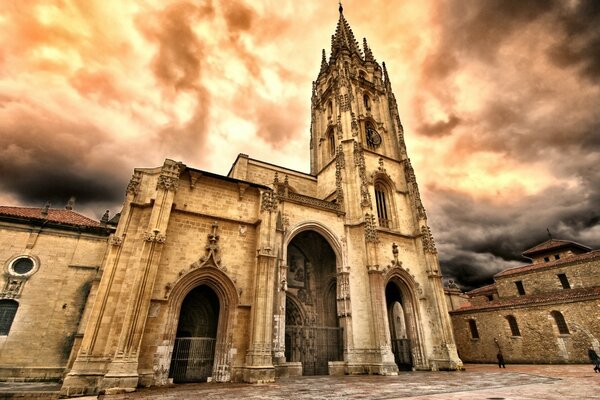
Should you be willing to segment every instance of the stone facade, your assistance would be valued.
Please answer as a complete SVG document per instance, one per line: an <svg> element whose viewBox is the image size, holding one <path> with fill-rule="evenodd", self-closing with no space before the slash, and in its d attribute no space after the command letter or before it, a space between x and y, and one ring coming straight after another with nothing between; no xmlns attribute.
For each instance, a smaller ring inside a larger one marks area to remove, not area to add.
<svg viewBox="0 0 600 400"><path fill-rule="evenodd" d="M108 238L112 228L89 219L70 210L10 207L0 207L0 264L3 268L0 286L1 325L0 340L0 380L59 380L68 366L72 348L76 349L83 333L84 312L91 302L102 272L101 268Z"/></svg>
<svg viewBox="0 0 600 400"><path fill-rule="evenodd" d="M500 349L507 363L578 363L589 362L587 354L589 347L599 351L600 327L600 278L597 273L600 263L600 251L593 251L577 243L552 239L522 253L533 260L532 264L505 270L495 275L495 283L469 292L470 304L450 312L459 354L465 362L496 362L496 355Z"/></svg>
<svg viewBox="0 0 600 400"><path fill-rule="evenodd" d="M404 142L404 134L386 67L376 62L365 40L361 50L341 10L328 61L325 57L313 87L311 116L310 175L239 155L227 177L203 171L169 159L159 168L135 168L115 232L108 239L67 234L43 247L58 253L47 257L65 257L45 279L46 290L52 281L56 303L46 302L55 315L81 309L86 300L79 287L84 284L93 286L80 326L84 335L76 341L62 388L63 396L76 396L89 393L130 391L139 386L160 386L175 382L202 381L273 382L278 376L332 374L397 374L400 369L436 370L462 368L457 354L442 285L437 252ZM77 329L80 314L57 318L52 340L58 343ZM68 359L66 349L58 361L50 363L42 348L51 342L39 342L39 352L27 350L45 364L63 368ZM42 277L42 261L23 294L34 296L33 277ZM22 358L21 367L35 366L34 360ZM23 233L19 246L26 248L28 233ZM10 249L7 258L26 250ZM13 341L13 330L4 341Z"/></svg>

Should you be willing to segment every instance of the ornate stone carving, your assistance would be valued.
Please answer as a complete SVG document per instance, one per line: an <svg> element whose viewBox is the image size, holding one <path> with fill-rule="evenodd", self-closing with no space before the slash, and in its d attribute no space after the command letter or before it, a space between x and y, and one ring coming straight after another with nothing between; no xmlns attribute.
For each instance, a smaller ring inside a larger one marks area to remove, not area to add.
<svg viewBox="0 0 600 400"><path fill-rule="evenodd" d="M161 244L166 242L166 235L160 233L159 229L155 229L151 232L145 232L143 235L143 239L148 242L152 242Z"/></svg>
<svg viewBox="0 0 600 400"><path fill-rule="evenodd" d="M350 317L351 315L350 289L349 276L349 271L342 272L338 272L337 277L337 312L338 317Z"/></svg>
<svg viewBox="0 0 600 400"><path fill-rule="evenodd" d="M203 266L210 262L215 266L224 270L226 268L221 266L221 260L219 255L217 254L220 250L220 246L218 245L218 241L220 237L217 233L218 225L216 221L212 225L212 232L208 234L208 243L205 248L207 252L207 254L199 259L203 263L199 266Z"/></svg>
<svg viewBox="0 0 600 400"><path fill-rule="evenodd" d="M418 218L422 219L426 219L426 212L421 200L418 186L414 172L414 170L411 164L410 159L403 160L405 176L410 195L411 195L413 203L417 211Z"/></svg>
<svg viewBox="0 0 600 400"><path fill-rule="evenodd" d="M423 247L426 252L433 254L437 254L437 251L432 233L430 227L424 224L421 228L422 239L423 243Z"/></svg>
<svg viewBox="0 0 600 400"><path fill-rule="evenodd" d="M178 189L179 179L180 174L185 165L179 162L175 162L171 160L166 160L161 170L157 183L157 190L162 189L167 191L171 190L175 191Z"/></svg>
<svg viewBox="0 0 600 400"><path fill-rule="evenodd" d="M277 196L274 192L269 190L270 191L265 191L262 193L261 212L273 212L277 210L278 201L277 200Z"/></svg>
<svg viewBox="0 0 600 400"><path fill-rule="evenodd" d="M359 127L358 122L356 116L354 112L351 112L351 119L352 117L351 124L351 128L352 136L354 137L358 136L359 131Z"/></svg>
<svg viewBox="0 0 600 400"><path fill-rule="evenodd" d="M7 275L5 285L0 294L0 299L15 299L19 298L27 278L25 277L18 277Z"/></svg>
<svg viewBox="0 0 600 400"><path fill-rule="evenodd" d="M141 175L139 172L135 172L130 180L126 189L126 194L131 194L135 196L139 193L140 189L141 179Z"/></svg>
<svg viewBox="0 0 600 400"><path fill-rule="evenodd" d="M119 237L112 235L109 240L109 244L113 246L121 246L123 243L123 237Z"/></svg>
<svg viewBox="0 0 600 400"><path fill-rule="evenodd" d="M343 150L341 143L337 148L336 161L336 203L340 205L343 203L344 196L343 192L342 183L342 171L345 167L345 162Z"/></svg>
<svg viewBox="0 0 600 400"><path fill-rule="evenodd" d="M365 208L371 208L372 206L371 197L369 192L368 187L366 172L366 167L365 163L364 154L362 147L357 141L354 141L354 159L355 165L359 170L359 174L361 181L361 186L360 190L361 194L361 206Z"/></svg>
<svg viewBox="0 0 600 400"><path fill-rule="evenodd" d="M365 238L366 242L371 242L375 243L379 242L377 229L376 226L375 217L373 214L365 213Z"/></svg>

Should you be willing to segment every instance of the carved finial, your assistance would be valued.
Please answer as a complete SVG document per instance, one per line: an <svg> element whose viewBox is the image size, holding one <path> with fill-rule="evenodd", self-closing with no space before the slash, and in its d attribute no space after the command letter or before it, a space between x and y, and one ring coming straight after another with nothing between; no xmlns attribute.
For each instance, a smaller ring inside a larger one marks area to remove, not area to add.
<svg viewBox="0 0 600 400"><path fill-rule="evenodd" d="M339 2L339 7L338 9L340 14L344 13L343 12L343 8L341 0Z"/></svg>
<svg viewBox="0 0 600 400"><path fill-rule="evenodd" d="M395 260L397 261L398 259L398 253L399 253L398 249L398 245L395 243L393 243L392 246L392 252Z"/></svg>
<svg viewBox="0 0 600 400"><path fill-rule="evenodd" d="M72 210L75 202L75 197L73 196L71 196L68 201L65 207L66 210Z"/></svg>
<svg viewBox="0 0 600 400"><path fill-rule="evenodd" d="M273 184L276 186L279 184L278 175L278 174L279 173L275 172Z"/></svg>
<svg viewBox="0 0 600 400"><path fill-rule="evenodd" d="M106 224L109 220L109 210L106 210L106 211L102 217L100 222L102 223L100 224Z"/></svg>
<svg viewBox="0 0 600 400"><path fill-rule="evenodd" d="M326 72L328 66L326 58L326 53L324 48L322 51L322 58L321 65L320 69L319 74L320 75Z"/></svg>
<svg viewBox="0 0 600 400"><path fill-rule="evenodd" d="M363 38L363 48L365 61L370 62L374 62L376 61L373 55L371 50L368 45L367 40L366 38Z"/></svg>
<svg viewBox="0 0 600 400"><path fill-rule="evenodd" d="M41 215L44 217L47 217L48 215L49 210L50 206L50 202L48 200L45 205L41 211Z"/></svg>

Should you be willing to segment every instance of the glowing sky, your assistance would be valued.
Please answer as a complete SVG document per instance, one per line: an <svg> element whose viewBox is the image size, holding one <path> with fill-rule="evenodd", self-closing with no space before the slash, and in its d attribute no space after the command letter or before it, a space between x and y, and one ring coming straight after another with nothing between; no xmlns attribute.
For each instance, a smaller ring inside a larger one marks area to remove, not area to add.
<svg viewBox="0 0 600 400"><path fill-rule="evenodd" d="M106 208L118 213L126 184L134 167L159 166L167 156L199 169L226 174L238 153L307 172L311 83L319 71L321 48L328 50L338 17L336 1L98 0L0 1L0 204L42 206L48 199L61 208L71 195L77 198L76 209L98 218ZM386 62L406 133L406 139L445 272L467 287L481 283L493 273L517 264L520 251L546 238L546 227L556 236L600 248L600 1L504 0L410 0L344 1L345 15L359 41L366 36L377 60Z"/></svg>

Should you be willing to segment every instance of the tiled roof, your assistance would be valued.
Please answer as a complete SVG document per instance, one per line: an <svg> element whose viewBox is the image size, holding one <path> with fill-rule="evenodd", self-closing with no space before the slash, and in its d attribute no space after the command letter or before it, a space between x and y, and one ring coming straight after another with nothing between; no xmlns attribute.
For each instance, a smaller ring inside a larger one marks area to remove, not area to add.
<svg viewBox="0 0 600 400"><path fill-rule="evenodd" d="M592 250L588 247L583 245L576 242L564 240L550 239L529 249L525 250L522 254L526 256L542 253L554 249L566 247L573 247L586 251Z"/></svg>
<svg viewBox="0 0 600 400"><path fill-rule="evenodd" d="M517 274L534 270L555 267L564 264L568 264L574 262L578 262L596 258L600 256L600 250L597 250L589 252L571 256L548 262L540 262L517 267L510 268L502 271L493 276L495 278L502 277L510 275Z"/></svg>
<svg viewBox="0 0 600 400"><path fill-rule="evenodd" d="M534 295L529 295L510 298L506 298L494 300L487 303L474 305L469 305L449 313L458 313L474 311L481 311L514 306L519 306L540 305L546 303L583 300L595 298L600 298L600 286L595 287L572 289L565 289L549 293Z"/></svg>
<svg viewBox="0 0 600 400"><path fill-rule="evenodd" d="M50 222L69 225L87 227L99 227L100 223L71 210L61 209L48 209L48 212L46 216L42 215L43 208L9 207L11 206L0 206L0 215L42 221L46 220Z"/></svg>
<svg viewBox="0 0 600 400"><path fill-rule="evenodd" d="M470 291L466 293L467 295L471 297L475 296L488 294L497 292L496 285L494 284L491 284L478 288Z"/></svg>

